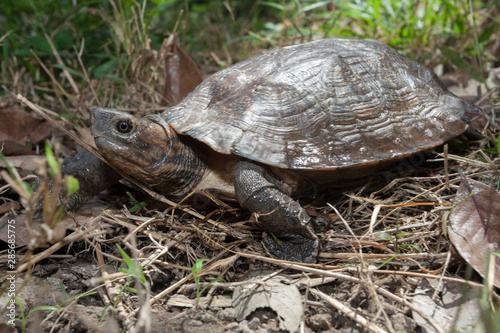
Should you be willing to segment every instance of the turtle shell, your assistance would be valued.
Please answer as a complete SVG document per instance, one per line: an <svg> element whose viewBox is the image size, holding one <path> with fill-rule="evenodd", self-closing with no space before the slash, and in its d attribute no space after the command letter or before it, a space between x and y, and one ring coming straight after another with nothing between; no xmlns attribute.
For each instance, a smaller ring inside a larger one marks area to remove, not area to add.
<svg viewBox="0 0 500 333"><path fill-rule="evenodd" d="M345 40L325 39L281 48L253 57L212 75L183 101L162 113L161 117L178 132L195 138L221 153L239 155L249 159L282 168L315 170L332 169L379 162L403 157L438 145L462 133L469 122L480 114L480 110L449 92L431 70L399 54L393 49L376 40Z"/></svg>

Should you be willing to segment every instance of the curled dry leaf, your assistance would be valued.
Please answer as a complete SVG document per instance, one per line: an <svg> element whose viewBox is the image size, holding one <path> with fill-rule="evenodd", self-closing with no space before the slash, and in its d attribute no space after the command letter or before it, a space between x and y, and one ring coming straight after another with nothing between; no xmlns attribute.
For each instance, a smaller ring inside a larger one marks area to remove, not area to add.
<svg viewBox="0 0 500 333"><path fill-rule="evenodd" d="M27 220L28 218L26 214L20 214L22 215L12 216L4 215L0 220L0 241L7 243L9 242L9 235L15 235L15 244L17 247L26 245L33 242L35 243L37 247L45 247L47 243L54 243L63 239L66 233L68 226L66 223L58 223L54 229L46 228L43 227L44 223L43 219L35 219L29 227ZM31 235L28 227L32 229L33 233ZM12 233L7 230L15 230L15 233ZM30 239L35 236L37 240ZM49 232L50 236L47 235Z"/></svg>
<svg viewBox="0 0 500 333"><path fill-rule="evenodd" d="M441 286L437 280L431 280L423 279L415 291L415 295L412 302L422 312L436 320L445 331L461 333L464 332L476 333L483 332L481 322L481 313L479 301L479 294L478 290L467 290L463 286L450 282L444 282ZM435 328L426 320L420 316L419 312L413 311L413 317L424 333L431 332L435 332ZM433 297L436 288L440 288L438 297Z"/></svg>
<svg viewBox="0 0 500 333"><path fill-rule="evenodd" d="M461 183L455 201L455 207L450 216L449 236L451 241L461 255L481 276L485 277L488 258L488 250L491 246L494 252L500 252L499 246L500 242L500 193L486 185L482 183L466 178ZM495 255L495 265L494 269L495 285L500 288L500 258Z"/></svg>
<svg viewBox="0 0 500 333"><path fill-rule="evenodd" d="M95 142L94 141L94 137L92 136L90 128L88 128L76 127L75 129L79 136L81 140L85 141L87 143L93 147L96 148Z"/></svg>
<svg viewBox="0 0 500 333"><path fill-rule="evenodd" d="M15 243L17 247L27 245L31 240L30 230L27 229L31 227L33 236L41 238L35 241L36 244L41 246L46 243L51 244L62 240L66 235L67 230L76 230L77 226L89 224L95 217L100 215L107 207L101 202L92 200L87 203L79 210L70 216L66 216L62 220L58 222L55 228L51 230L48 226L42 227L45 223L43 218L34 219L30 225L27 221L28 217L25 213L15 216L5 215L0 218L0 242L9 243L8 235L12 234L7 231L15 226ZM48 240L47 233L51 234Z"/></svg>
<svg viewBox="0 0 500 333"><path fill-rule="evenodd" d="M7 156L6 158L7 162L10 167L15 168L21 177L25 177L33 174L34 170L35 170L46 161L46 156L30 155L24 155L22 156ZM2 159L0 159L0 170L7 170L7 167Z"/></svg>
<svg viewBox="0 0 500 333"><path fill-rule="evenodd" d="M25 146L27 142L31 142L35 143L40 141L50 135L50 126L46 121L32 117L30 114L22 110L4 110L0 110L0 145L1 143L4 155L21 155L36 154L32 150Z"/></svg>
<svg viewBox="0 0 500 333"><path fill-rule="evenodd" d="M281 331L295 332L298 328L304 312L301 295L296 285L285 284L282 277L277 276L266 280L262 277L253 278L248 280L248 284L236 288L233 294L233 305L237 314L237 320L241 321L245 319L258 309L270 308L277 314L277 318L279 322Z"/></svg>
<svg viewBox="0 0 500 333"><path fill-rule="evenodd" d="M202 77L195 63L185 51L179 47L179 42L178 35L176 34L165 40L162 46L162 55L164 55L165 81L165 87L163 95L164 98L169 104L174 105L179 102L196 88L202 81Z"/></svg>

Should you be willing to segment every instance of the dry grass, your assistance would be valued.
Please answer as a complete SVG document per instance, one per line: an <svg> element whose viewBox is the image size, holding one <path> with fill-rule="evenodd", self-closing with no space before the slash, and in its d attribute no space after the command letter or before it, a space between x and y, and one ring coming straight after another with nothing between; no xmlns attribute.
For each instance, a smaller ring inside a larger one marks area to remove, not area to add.
<svg viewBox="0 0 500 333"><path fill-rule="evenodd" d="M203 209L186 204L176 204L156 195L165 205L131 214L126 210L106 211L46 250L27 256L18 271L24 271L76 241L84 239L89 255L98 259L101 274L85 282L94 290L102 290L101 299L106 305L116 309L115 316L128 330L139 324L132 318L145 308L143 304L169 304L170 297L182 295L192 299L195 287L191 270L197 259L204 258L208 260L199 276L203 286L213 279L221 278L226 282L212 284L207 295L200 302L202 308L218 295L226 295L254 272L274 267L285 268L280 274L288 276L310 294L308 309L323 307L321 299L369 331L380 332L393 330L389 313L406 313L410 310L422 314L438 332L443 331L439 323L430 318L411 302L411 295L420 278L451 282L479 289L485 288L479 277L466 277L465 264L448 240L446 230L448 216L453 207L455 194L463 175L487 183L494 188L498 182L498 157L492 159L482 151L496 138L493 134L499 132L496 123L490 123L486 132L491 136L471 144L469 155L438 154L428 160L428 164L438 166L433 168L415 167L416 176L409 175L408 165L398 169L398 164L389 171L404 170L400 175L391 174L392 181L374 191L364 188L348 191L336 199L326 194L306 206L317 219L316 229L320 231L322 250L316 264L310 265L283 262L263 255L265 251L259 242L261 233L252 217L242 220L239 209L214 200ZM124 265L116 249L117 244L127 249L137 263L142 266L147 279L155 288L155 293L149 298L120 290L131 273L107 272L110 264ZM354 291L334 294L334 299L321 291L321 287ZM170 275L168 286L158 288L156 280L158 275ZM122 300L115 305L113 301L120 292ZM498 295L493 292L492 297L498 301ZM108 230L105 238L102 230Z"/></svg>
<svg viewBox="0 0 500 333"><path fill-rule="evenodd" d="M247 217L236 207L209 199L203 208L189 204L177 204L150 192L162 204L131 214L124 208L105 211L46 249L20 249L18 253L25 253L17 272L31 274L32 267L65 251L73 257L86 256L97 260L100 273L84 281L89 290L99 290L99 301L116 311L115 316L124 329L140 331L151 324L151 305L156 312L161 308L170 313L186 313L169 304L172 295L184 295L192 300L196 297L192 268L198 258L207 259L199 276L203 286L218 276L226 282L213 282L200 303L201 310L218 296L228 294L254 272L281 267L280 274L289 276L307 296L306 311L315 313L332 306L368 331L375 332L395 331L390 317L395 313L407 314L412 310L426 318L438 332L443 331L442 326L411 303L411 297L421 278L447 281L479 289L485 288L478 275L467 276L465 262L457 254L447 238L447 222L462 175L481 181L493 187L499 183L499 154L485 152L487 148L493 148L498 139L500 127L496 118L500 103L497 90L493 90L483 102L485 114L478 127L486 137L469 145L467 154L458 148L459 155L445 152L434 156L427 162L435 168L424 168L407 161L376 177L386 183L374 189L361 187L333 197L327 193L305 205L317 219L315 226L321 239L322 249L317 263L312 265L284 262L269 257L260 243L262 231L256 225L254 217ZM11 59L12 66L2 72L2 82L11 82L1 106L14 105L16 94L32 96L30 100L41 108L77 116L76 123L83 124L92 106L119 106L123 110L133 111L140 115L162 110L162 78L156 74L162 72L164 55L150 49L145 42L140 49L133 40L137 35L128 36L129 56L134 59L123 84L89 79L86 74L85 86L78 85L69 71L58 71L39 62L51 79L45 86L35 86L30 73L17 69L15 57ZM141 276L139 272L119 272L115 269L125 263L115 245L125 248L132 258L143 267L145 277L152 287L152 292L136 283L137 292L123 289L131 275ZM85 74L85 66L76 51L72 59L62 59L54 47L54 57L59 65L77 65ZM70 116L59 120L66 126L76 122ZM335 287L340 291L331 297L324 290L333 291ZM234 58L225 50L225 60ZM498 294L494 291L490 296L498 301ZM58 322L46 316L45 322ZM65 311L56 314L64 319ZM135 24L142 25L138 16Z"/></svg>

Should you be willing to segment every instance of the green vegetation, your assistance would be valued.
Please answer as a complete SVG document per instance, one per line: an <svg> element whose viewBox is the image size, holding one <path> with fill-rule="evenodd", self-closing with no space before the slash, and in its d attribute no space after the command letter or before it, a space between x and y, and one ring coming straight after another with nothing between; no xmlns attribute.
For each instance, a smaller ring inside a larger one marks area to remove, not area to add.
<svg viewBox="0 0 500 333"><path fill-rule="evenodd" d="M145 287L147 286L147 281L143 271L143 267L139 264L134 262L126 252L117 244L117 247L127 267L128 268L119 268L119 271L126 274L129 280L127 285L131 283L132 279L134 278L138 281ZM126 289L135 293L138 291L134 288L127 287Z"/></svg>
<svg viewBox="0 0 500 333"><path fill-rule="evenodd" d="M140 202L129 192L125 193L128 195L130 199L134 204L129 210L130 213L135 213L143 209L148 205L154 202L153 201L152 199L145 200Z"/></svg>
<svg viewBox="0 0 500 333"><path fill-rule="evenodd" d="M223 279L221 278L217 278L210 281L205 287L201 289L200 286L200 276L199 276L202 271L203 267L203 262L207 261L207 259L197 259L195 263L192 267L192 275L195 282L196 288L196 306L198 306L201 296L206 289L214 282L223 281Z"/></svg>
<svg viewBox="0 0 500 333"><path fill-rule="evenodd" d="M68 295L64 286L61 281L58 281L61 288L62 293L63 301L53 306L49 305L38 306L34 308L29 310L26 315L25 313L28 309L24 309L22 302L18 297L14 297L15 302L17 303L21 318L16 318L16 321L20 321L21 325L22 332L26 332L27 330L28 319L32 318L33 314L38 311L44 311L48 312L47 317L51 316L60 311L64 308L76 302L81 298L86 297L97 293L93 291L82 293L72 296Z"/></svg>
<svg viewBox="0 0 500 333"><path fill-rule="evenodd" d="M120 245L116 244L119 252L127 267L125 268L120 267L118 270L127 275L127 281L121 287L112 304L106 306L103 312L102 312L100 320L103 321L110 310L113 314L115 312L124 295L125 290L136 295L146 302L149 298L150 294L149 284L144 273L143 268L139 262L131 258Z"/></svg>
<svg viewBox="0 0 500 333"><path fill-rule="evenodd" d="M408 1L393 0L307 1L192 1L170 0L139 1L93 0L76 1L64 0L7 0L0 3L0 46L1 50L0 63L2 70L1 84L5 89L0 96L4 96L10 92L21 92L31 99L34 92L40 99L49 95L57 98L62 107L61 113L65 113L87 93L91 83L97 80L94 104L121 104L126 102L120 96L126 91L123 87L143 81L153 86L157 83L157 77L151 74L152 50L159 50L164 39L172 32L179 32L181 44L204 72L211 72L247 57L265 48L325 37L360 38L376 38L396 48L410 57L431 66L442 62L456 66L481 81L494 58L488 49L494 42L493 36L500 30L498 1L489 0L430 0Z"/></svg>

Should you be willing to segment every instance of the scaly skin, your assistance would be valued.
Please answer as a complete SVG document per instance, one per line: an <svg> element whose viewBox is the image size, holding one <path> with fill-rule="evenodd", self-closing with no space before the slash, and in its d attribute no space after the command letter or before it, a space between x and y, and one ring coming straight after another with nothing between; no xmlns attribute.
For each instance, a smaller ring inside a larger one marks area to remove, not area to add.
<svg viewBox="0 0 500 333"><path fill-rule="evenodd" d="M96 144L100 151L115 168L166 196L173 197L182 197L192 192L195 187L205 175L207 167L206 163L197 155L190 145L184 143L171 127L165 127L147 118L138 119L129 114L108 109L99 108L91 110L91 128ZM128 126L126 131L119 130L119 126L124 126Z"/></svg>
<svg viewBox="0 0 500 333"><path fill-rule="evenodd" d="M313 263L317 253L319 242L317 237L308 226L311 219L299 203L293 200L288 192L277 179L269 175L263 167L247 161L242 161L237 164L233 172L236 196L241 206L258 214L258 220L264 228L280 237L281 245L276 244L269 236L265 242L271 253L280 258L288 260L309 263Z"/></svg>
<svg viewBox="0 0 500 333"><path fill-rule="evenodd" d="M212 170L207 169L209 164L198 152L195 142L184 136L179 136L169 125L154 117L138 119L128 114L109 109L99 108L91 110L92 131L97 146L102 153L115 167L164 195L176 197L188 194L194 189L207 190L199 186ZM318 239L309 226L310 218L300 205L290 197L291 193L276 179L267 173L263 167L246 160L237 162L240 158L235 157L233 166L226 171L233 173L233 193L242 207L258 214L260 223L268 230L281 239L281 245L277 245L269 238L267 245L271 252L281 259L306 262L313 262L318 250ZM213 151L211 159L217 159L219 154Z"/></svg>

